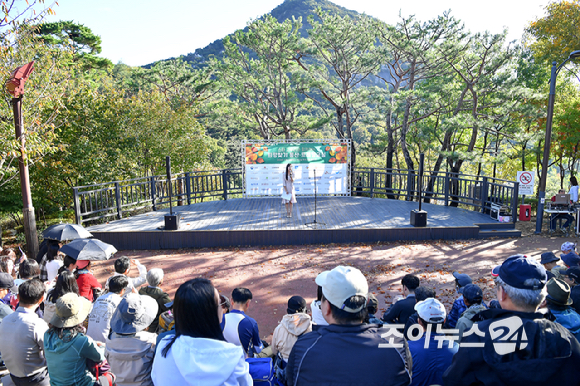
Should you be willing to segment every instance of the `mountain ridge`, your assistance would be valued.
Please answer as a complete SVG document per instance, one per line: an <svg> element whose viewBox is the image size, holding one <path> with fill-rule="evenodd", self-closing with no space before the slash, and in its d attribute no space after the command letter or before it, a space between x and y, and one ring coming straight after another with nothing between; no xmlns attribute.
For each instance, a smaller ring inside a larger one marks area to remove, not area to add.
<svg viewBox="0 0 580 386"><path fill-rule="evenodd" d="M328 0L286 0L271 11L261 16L258 20L269 14L274 17L280 22L288 19L302 17L302 27L299 31L303 37L307 36L307 30L311 28L307 20L308 15L314 15L314 11L319 7L324 11L327 11L333 14L337 14L343 17L346 16L355 17L361 14L356 11L351 10L333 3ZM224 37L213 42L202 48L197 48L195 51L178 57L191 64L193 68L198 68L203 67L206 61L212 56L220 58L223 53L224 48L223 43ZM174 57L163 59L143 66L143 68L150 68L156 64L154 63L177 59ZM226 36L234 36L234 31Z"/></svg>

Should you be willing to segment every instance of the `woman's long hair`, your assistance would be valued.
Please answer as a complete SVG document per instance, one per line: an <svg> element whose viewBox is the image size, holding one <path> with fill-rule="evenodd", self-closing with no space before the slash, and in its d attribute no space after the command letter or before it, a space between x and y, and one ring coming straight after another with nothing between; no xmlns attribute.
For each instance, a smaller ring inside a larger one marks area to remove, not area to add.
<svg viewBox="0 0 580 386"><path fill-rule="evenodd" d="M47 258L47 262L53 261L54 259L58 257L59 246L58 241L49 240L47 247L47 251L46 254Z"/></svg>
<svg viewBox="0 0 580 386"><path fill-rule="evenodd" d="M166 357L169 350L177 338L182 335L198 338L205 338L225 341L220 325L220 321L218 317L218 309L219 305L215 297L215 290L210 280L203 278L196 278L183 283L176 292L173 307L173 311L175 319L175 335L162 351L163 357Z"/></svg>
<svg viewBox="0 0 580 386"><path fill-rule="evenodd" d="M288 180L289 174L289 169L291 168L291 164L287 164L285 174L285 179ZM292 173L290 169L290 171L290 176Z"/></svg>
<svg viewBox="0 0 580 386"><path fill-rule="evenodd" d="M68 271L68 267L72 264L76 264L76 262L77 260L67 255L65 255L63 261L63 266L59 268L58 273L59 274L64 273L62 272ZM77 272L76 268L74 271L76 277L76 270Z"/></svg>
<svg viewBox="0 0 580 386"><path fill-rule="evenodd" d="M73 292L79 296L79 290L75 275L67 270L64 270L58 277L55 286L51 292L47 295L47 300L54 303L62 296L67 293Z"/></svg>

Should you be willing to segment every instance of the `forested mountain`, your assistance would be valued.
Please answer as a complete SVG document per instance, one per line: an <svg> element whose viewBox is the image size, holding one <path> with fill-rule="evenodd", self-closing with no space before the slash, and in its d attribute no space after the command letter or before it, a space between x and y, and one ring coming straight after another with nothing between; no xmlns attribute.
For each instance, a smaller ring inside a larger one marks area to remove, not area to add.
<svg viewBox="0 0 580 386"><path fill-rule="evenodd" d="M302 37L307 37L307 30L311 27L306 18L311 15L315 16L318 21L314 11L318 8L329 12L334 15L338 15L343 17L347 15L352 17L360 14L359 13L337 5L327 0L286 0L269 13L279 22L294 18L302 18L302 26L300 33ZM201 68L211 57L222 58L224 50L223 38L214 41L205 47L196 49L193 53L189 53L180 58L189 63L195 68ZM146 68L150 68L156 63L152 63L142 67ZM164 59L166 60L175 59L175 58ZM233 30L230 36L233 36ZM243 30L247 31L247 27Z"/></svg>

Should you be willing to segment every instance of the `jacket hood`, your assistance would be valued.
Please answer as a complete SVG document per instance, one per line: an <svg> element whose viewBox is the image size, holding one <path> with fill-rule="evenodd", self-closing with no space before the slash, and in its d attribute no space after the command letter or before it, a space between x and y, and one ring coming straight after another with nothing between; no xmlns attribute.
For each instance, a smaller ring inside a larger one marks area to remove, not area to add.
<svg viewBox="0 0 580 386"><path fill-rule="evenodd" d="M294 314L288 314L283 317L281 324L287 329L289 333L293 335L298 336L302 334L308 330L311 325L311 320L309 315L304 313L298 313Z"/></svg>
<svg viewBox="0 0 580 386"><path fill-rule="evenodd" d="M485 311L487 308L482 304L474 304L466 309L461 316L466 318L470 320L477 314L482 311Z"/></svg>
<svg viewBox="0 0 580 386"><path fill-rule="evenodd" d="M233 344L224 341L202 338L195 338L181 335L174 343L168 353L167 358L171 356L175 364L183 379L187 380L191 380L191 384L200 385L206 385L223 384L229 379L244 356L242 348ZM163 339L157 352L161 353L160 349L164 348L170 341L171 337Z"/></svg>
<svg viewBox="0 0 580 386"><path fill-rule="evenodd" d="M71 338L71 335L69 331L63 333L63 339L60 339L56 333L49 330L46 334L44 342L44 350L48 352L57 353L61 353L69 349L73 345L75 340Z"/></svg>

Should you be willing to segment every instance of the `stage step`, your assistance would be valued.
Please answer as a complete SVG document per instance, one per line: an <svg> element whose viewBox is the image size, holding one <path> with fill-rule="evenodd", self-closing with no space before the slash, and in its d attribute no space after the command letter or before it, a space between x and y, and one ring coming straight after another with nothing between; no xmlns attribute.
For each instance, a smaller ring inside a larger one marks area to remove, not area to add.
<svg viewBox="0 0 580 386"><path fill-rule="evenodd" d="M498 229L507 230L511 230L515 229L515 224L511 222L507 223L494 222L490 223L478 223L474 224L477 225L480 229L485 230L500 230Z"/></svg>
<svg viewBox="0 0 580 386"><path fill-rule="evenodd" d="M486 229L479 230L479 239L483 239L495 237L507 238L516 237L521 237L521 231L514 229L507 229L503 228L497 229Z"/></svg>

